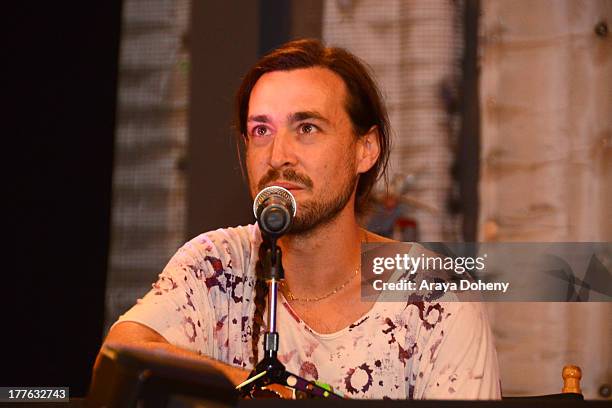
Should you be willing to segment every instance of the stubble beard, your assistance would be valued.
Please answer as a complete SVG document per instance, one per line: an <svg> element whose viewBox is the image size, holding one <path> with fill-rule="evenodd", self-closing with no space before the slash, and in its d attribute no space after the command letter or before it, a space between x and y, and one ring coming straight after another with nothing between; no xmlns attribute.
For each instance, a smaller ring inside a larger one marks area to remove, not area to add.
<svg viewBox="0 0 612 408"><path fill-rule="evenodd" d="M352 196L360 176L355 173L355 163L347 163L345 177L340 186L340 190L331 188L331 193L324 194L298 203L297 208L297 212L290 229L286 234L290 236L304 236L312 234L319 228L328 224L334 220L346 206L350 200ZM287 169L283 171L272 170L261 179L257 187L260 192L267 185L273 185L275 181L280 179L285 181L294 182L298 182L305 186L306 190L312 191L313 187L311 179L307 176L299 174L291 169ZM339 192L332 196L335 191Z"/></svg>
<svg viewBox="0 0 612 408"><path fill-rule="evenodd" d="M352 196L360 176L349 173L349 179L344 181L340 187L340 191L332 197L316 197L298 204L298 210L291 227L287 234L291 236L304 235L310 235L319 228L324 226L336 219L342 210L346 207Z"/></svg>

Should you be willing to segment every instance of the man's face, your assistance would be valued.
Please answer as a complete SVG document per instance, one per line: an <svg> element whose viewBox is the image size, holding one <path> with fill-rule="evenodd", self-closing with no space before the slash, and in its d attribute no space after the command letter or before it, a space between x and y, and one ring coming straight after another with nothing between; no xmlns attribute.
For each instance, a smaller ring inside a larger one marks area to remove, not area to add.
<svg viewBox="0 0 612 408"><path fill-rule="evenodd" d="M358 179L357 152L357 142L350 119L345 109L346 91L344 82L338 75L325 68L315 67L288 71L277 71L265 74L257 81L250 96L247 123L247 141L246 158L251 193L254 197L261 189L271 185L277 185L289 189L297 200L297 213L291 230L293 234L306 232L333 219L349 203L353 204L355 187Z"/></svg>

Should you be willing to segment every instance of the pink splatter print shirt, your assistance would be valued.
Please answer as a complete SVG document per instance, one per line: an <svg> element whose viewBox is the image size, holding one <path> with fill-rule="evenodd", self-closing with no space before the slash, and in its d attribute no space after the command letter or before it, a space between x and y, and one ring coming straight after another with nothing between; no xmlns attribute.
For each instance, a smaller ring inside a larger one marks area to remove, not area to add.
<svg viewBox="0 0 612 408"><path fill-rule="evenodd" d="M319 334L307 326L281 295L277 318L280 335L279 358L290 371L306 378L323 381L350 398L391 399L500 399L499 374L493 340L483 305L479 303L409 301L405 302L377 302L370 311L348 327L331 334ZM253 368L251 344L252 320L254 309L255 264L261 240L257 226L250 226L222 229L200 235L183 246L170 261L149 293L118 320L139 322L160 333L168 342L238 367L249 369ZM259 355L264 355L261 343Z"/></svg>

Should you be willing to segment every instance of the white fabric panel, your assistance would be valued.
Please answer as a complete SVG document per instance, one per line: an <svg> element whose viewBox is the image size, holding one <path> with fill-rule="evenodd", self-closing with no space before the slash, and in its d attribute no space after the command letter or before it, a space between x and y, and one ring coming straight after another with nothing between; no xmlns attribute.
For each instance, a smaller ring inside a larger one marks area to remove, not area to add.
<svg viewBox="0 0 612 408"><path fill-rule="evenodd" d="M106 295L106 324L107 328L140 297L149 290L152 282L185 238L185 180L179 166L186 149L188 90L188 53L181 41L187 30L190 5L189 0L125 0L124 5L122 27L113 190L111 249Z"/></svg>
<svg viewBox="0 0 612 408"><path fill-rule="evenodd" d="M463 49L462 40L461 2L437 1L363 0L359 1L343 0L327 0L324 6L323 39L329 45L347 48L368 63L373 69L385 97L394 134L390 163L391 167L390 180L395 175L418 174L412 198L439 210L435 213L414 209L413 215L419 223L420 239L432 241L460 239L457 220L450 216L446 210L451 182L449 171L452 161L451 143L457 135L454 128L449 135L448 121L452 120L446 112L440 97L441 86L447 82L451 91L456 93Z"/></svg>

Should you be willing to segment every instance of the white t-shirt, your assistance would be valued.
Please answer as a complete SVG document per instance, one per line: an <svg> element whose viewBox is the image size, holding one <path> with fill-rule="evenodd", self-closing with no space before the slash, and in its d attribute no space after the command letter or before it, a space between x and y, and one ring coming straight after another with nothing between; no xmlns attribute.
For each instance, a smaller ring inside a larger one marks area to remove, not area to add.
<svg viewBox="0 0 612 408"><path fill-rule="evenodd" d="M288 370L309 380L317 380L328 384L349 398L436 399L500 399L500 392L498 365L491 332L483 305L476 302L377 302L365 315L349 326L332 334L319 334L305 324L281 295L279 299L277 322L280 339L278 357ZM248 370L253 367L251 333L254 310L255 268L261 238L257 226L250 226L222 229L203 234L186 243L173 257L149 293L118 320L138 322L156 331L170 343ZM259 356L263 355L262 346L264 327L260 334Z"/></svg>

